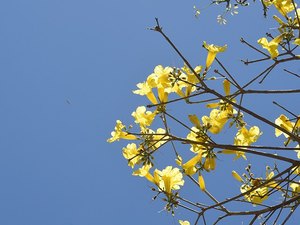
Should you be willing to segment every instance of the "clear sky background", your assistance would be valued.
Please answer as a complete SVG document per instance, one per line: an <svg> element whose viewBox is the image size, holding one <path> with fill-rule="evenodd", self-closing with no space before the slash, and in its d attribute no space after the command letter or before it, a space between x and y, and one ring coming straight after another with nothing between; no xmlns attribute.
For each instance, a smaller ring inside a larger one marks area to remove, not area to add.
<svg viewBox="0 0 300 225"><path fill-rule="evenodd" d="M130 115L137 106L149 103L144 98L132 94L136 84L144 80L158 63L167 66L182 66L182 62L160 35L146 29L155 25L154 17L158 17L165 30L194 66L205 63L206 53L201 46L203 40L220 45L229 44L228 53L219 56L221 60L235 72L238 79L248 79L244 69L239 60L245 55L254 58L253 52L238 43L241 35L254 44L266 32L270 23L263 19L260 7L250 7L233 17L228 17L228 25L222 27L216 23L216 16L223 8L205 7L209 4L202 3L200 19L195 19L193 13L193 5L198 5L201 1L164 0L135 0L131 1L111 0L10 0L0 2L0 179L0 224L7 225L140 225L177 224L178 219L193 218L181 211L175 218L163 211L163 204L158 201L152 201L153 194L149 188L149 184L141 178L131 176L131 170L122 156L121 151L126 142L109 145L106 141L114 127L116 119L121 119L126 124L134 123ZM250 98L249 102L263 113L267 113L276 118L281 112L274 113L275 107ZM225 197L224 190L220 191L223 182L221 173L210 184L216 194ZM293 72L300 72L298 65ZM270 83L275 87L279 82ZM236 192L240 187L235 183ZM288 104L291 110L294 104Z"/></svg>

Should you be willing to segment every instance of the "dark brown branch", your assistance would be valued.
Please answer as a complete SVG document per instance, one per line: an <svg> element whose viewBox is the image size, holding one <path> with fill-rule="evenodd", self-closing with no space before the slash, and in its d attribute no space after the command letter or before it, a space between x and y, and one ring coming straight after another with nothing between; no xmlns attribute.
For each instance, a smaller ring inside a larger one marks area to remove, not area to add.
<svg viewBox="0 0 300 225"><path fill-rule="evenodd" d="M181 141L185 143L192 144L197 144L201 145L205 147L222 149L226 149L244 152L252 154L259 155L265 157L271 158L283 161L288 162L294 165L300 165L300 161L285 157L276 155L270 153L255 151L249 146L239 146L222 144L218 144L202 142L195 141L178 137L174 136L170 134L169 137L173 140ZM292 148L294 150L298 148ZM260 148L258 145L257 148Z"/></svg>
<svg viewBox="0 0 300 225"><path fill-rule="evenodd" d="M297 77L300 78L300 75L297 74L286 69L284 69L284 71Z"/></svg>
<svg viewBox="0 0 300 225"><path fill-rule="evenodd" d="M176 52L182 59L184 62L194 74L197 78L202 86L206 86L205 84L199 75L195 72L193 68L190 64L189 62L181 53L173 43L168 37L169 36L166 36L162 30L162 28L160 27L158 18L155 18L157 25L152 30L159 32L166 40L172 47Z"/></svg>

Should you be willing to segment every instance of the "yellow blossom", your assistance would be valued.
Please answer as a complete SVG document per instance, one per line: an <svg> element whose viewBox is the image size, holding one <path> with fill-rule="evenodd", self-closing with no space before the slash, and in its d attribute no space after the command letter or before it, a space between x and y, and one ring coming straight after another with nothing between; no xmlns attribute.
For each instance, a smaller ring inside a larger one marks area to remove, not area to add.
<svg viewBox="0 0 300 225"><path fill-rule="evenodd" d="M202 119L203 124L207 127L210 132L214 134L218 134L221 131L228 120L230 116L227 111L217 110L219 109L214 109L210 112L210 116L203 116Z"/></svg>
<svg viewBox="0 0 300 225"><path fill-rule="evenodd" d="M171 89L168 89L169 91L175 93L181 97L185 97L186 96L183 91L183 90L181 89L190 87L191 85L189 82L188 76L181 70L179 69L174 69L172 73L170 73L169 78L169 80L171 84Z"/></svg>
<svg viewBox="0 0 300 225"><path fill-rule="evenodd" d="M158 95L159 98L161 102L166 102L168 98L168 93L170 93L172 88L172 84L169 79L172 72L173 72L173 68L169 67L165 67L165 68L161 65L159 65L155 67L154 72L152 75L152 76L156 77L156 84Z"/></svg>
<svg viewBox="0 0 300 225"><path fill-rule="evenodd" d="M171 67L164 67L161 65L157 65L154 69L153 73L148 76L146 81L142 83L137 84L138 90L133 91L133 93L141 95L146 95L153 104L157 104L158 102L153 92L153 89L156 88L158 97L160 102L167 102L169 93L173 92L177 93L180 97L186 97L182 90L185 87L191 86L185 81L193 80L184 73L182 73L179 69L177 70Z"/></svg>
<svg viewBox="0 0 300 225"><path fill-rule="evenodd" d="M195 127L193 127L192 126L191 131L187 136L187 140L195 141L200 143L198 144L191 143L191 148L189 149L195 153L198 153L206 149L206 147L200 144L206 142L207 136L203 133L200 132L201 130Z"/></svg>
<svg viewBox="0 0 300 225"><path fill-rule="evenodd" d="M145 148L153 149L154 150L159 148L159 147L167 142L169 138L164 128L159 128L155 131L149 128L147 128L141 127L141 131L143 139L145 140L144 143Z"/></svg>
<svg viewBox="0 0 300 225"><path fill-rule="evenodd" d="M263 0L264 5L268 7L273 4L280 13L285 17L288 15L286 14L294 10L294 6L293 5L292 0Z"/></svg>
<svg viewBox="0 0 300 225"><path fill-rule="evenodd" d="M227 45L221 46L219 46L211 44L210 45L205 42L203 43L204 49L205 47L208 51L208 53L206 61L206 69L208 69L210 67L214 60L217 54L218 53L223 52L227 49Z"/></svg>
<svg viewBox="0 0 300 225"><path fill-rule="evenodd" d="M129 134L125 131L123 131L126 127L124 126L120 120L117 120L116 122L115 131L111 132L112 137L107 140L107 142L112 143L110 142L118 141L120 139L135 140L138 138L135 135Z"/></svg>
<svg viewBox="0 0 300 225"><path fill-rule="evenodd" d="M135 123L138 123L142 127L150 126L155 117L156 113L155 112L153 113L150 111L146 111L146 107L145 106L141 106L137 108L135 112L132 113L132 115L135 119Z"/></svg>
<svg viewBox="0 0 300 225"><path fill-rule="evenodd" d="M179 169L177 168L172 168L172 166L168 166L163 170L162 171L156 170L160 180L159 184L159 188L168 194L172 194L172 190L179 190L181 185L182 187L184 184L183 176Z"/></svg>
<svg viewBox="0 0 300 225"><path fill-rule="evenodd" d="M175 161L178 166L182 166L182 157L179 155L178 154L175 160Z"/></svg>
<svg viewBox="0 0 300 225"><path fill-rule="evenodd" d="M139 89L132 92L135 94L142 95L142 96L146 95L147 97L151 102L151 103L156 104L158 103L156 98L153 92L152 91L152 87L147 83L149 82L145 82L141 83L138 83L137 86Z"/></svg>
<svg viewBox="0 0 300 225"><path fill-rule="evenodd" d="M201 161L202 157L202 152L200 151L199 153L189 160L189 161L182 165L183 170L184 168L184 173L187 175L191 175L195 174L197 170L195 166L196 166L197 163Z"/></svg>
<svg viewBox="0 0 300 225"><path fill-rule="evenodd" d="M185 64L183 68L181 68L182 70L186 75L186 88L185 95L188 96L193 92L196 91L196 87L195 86L199 81L198 79L192 71L191 71ZM194 72L198 74L200 74L201 70L202 70L202 66L198 66L194 68Z"/></svg>
<svg viewBox="0 0 300 225"><path fill-rule="evenodd" d="M252 189L254 188L248 185L244 184L243 184L240 189L241 193L244 193L248 191L252 190L249 194L245 194L244 196L246 200L253 203L254 204L260 204L264 201L268 199L268 187L264 187L256 188Z"/></svg>
<svg viewBox="0 0 300 225"><path fill-rule="evenodd" d="M195 125L197 129L200 129L201 128L201 124L199 119L198 118L195 114L191 115L188 115L189 119L193 124L194 125Z"/></svg>
<svg viewBox="0 0 300 225"><path fill-rule="evenodd" d="M208 127L209 127L209 131L214 134L218 134L222 129L230 117L231 118L234 114L238 113L236 111L230 103L227 103L222 100L218 101L220 102L211 103L207 104L206 107L211 108L216 108L218 107L220 109L214 109L210 112L210 116L203 116L202 119L203 123ZM223 87L225 95L225 96L229 98L230 94L230 83L226 78L223 82ZM229 99L233 102L235 102L235 99Z"/></svg>
<svg viewBox="0 0 300 225"><path fill-rule="evenodd" d="M243 180L239 174L235 171L233 169L232 174L232 175L237 181L242 182L243 182Z"/></svg>
<svg viewBox="0 0 300 225"><path fill-rule="evenodd" d="M201 190L204 191L206 190L205 182L203 176L201 175L199 175L198 179L198 183Z"/></svg>
<svg viewBox="0 0 300 225"><path fill-rule="evenodd" d="M126 158L128 161L128 166L132 167L132 168L137 164L139 163L142 157L140 154L140 149L137 149L137 147L135 143L130 143L132 144L129 144L125 147L122 149L124 158Z"/></svg>
<svg viewBox="0 0 300 225"><path fill-rule="evenodd" d="M182 174L178 168L172 168L172 166L168 166L164 169L161 171L157 169L156 168L153 175L151 175L149 171L151 167L150 165L146 165L141 168L135 171L134 171L133 175L138 176L144 177L150 181L158 186L160 190L164 191L169 196L172 192L172 190L179 190L181 186L185 185L184 184L183 176Z"/></svg>
<svg viewBox="0 0 300 225"><path fill-rule="evenodd" d="M161 65L159 65L154 68L154 71L153 76L154 74L157 78L157 86L159 86L163 87L167 89L167 88L171 88L171 83L169 79L170 75L173 71L173 68L169 67L165 67L165 68Z"/></svg>
<svg viewBox="0 0 300 225"><path fill-rule="evenodd" d="M223 111L227 111L227 112L229 116L236 113L236 112L233 108L233 107L230 103L226 103L222 100L219 101L221 102L210 103L206 105L206 107L211 108L215 108L219 107L219 109ZM226 97L230 96L230 83L226 78L223 82L223 86L224 92ZM235 102L235 99L229 99L233 102Z"/></svg>
<svg viewBox="0 0 300 225"><path fill-rule="evenodd" d="M263 0L263 4L266 6L269 6L273 4L273 0Z"/></svg>
<svg viewBox="0 0 300 225"><path fill-rule="evenodd" d="M279 55L278 46L282 39L284 35L285 34L281 34L273 39L272 41L268 42L268 41L265 37L261 38L257 41L261 46L269 52L272 59L276 58Z"/></svg>
<svg viewBox="0 0 300 225"><path fill-rule="evenodd" d="M276 181L270 181L264 184L264 182L268 180L272 179L274 175L273 171L269 172L270 169L267 165L266 170L266 176L265 181L262 180L264 179L260 178L252 178L249 184L243 184L240 189L241 193L246 193L244 192L250 191L250 193L244 195L245 199L250 202L254 204L260 204L267 199L268 199L269 193L269 188L273 189L275 188L279 190L281 190L281 188ZM259 186L261 187L256 187Z"/></svg>
<svg viewBox="0 0 300 225"><path fill-rule="evenodd" d="M159 181L159 178L156 172L154 172L154 176L148 171L151 169L151 165L147 164L142 167L135 171L134 171L132 175L137 176L144 177L149 181L157 185L158 185Z"/></svg>
<svg viewBox="0 0 300 225"><path fill-rule="evenodd" d="M275 124L283 128L287 131L291 133L292 133L295 125L295 129L296 128L300 127L300 120L297 121L297 124L294 124L296 123L290 121L285 115L281 114L275 121ZM275 129L275 133L276 137L277 137L283 134L287 139L289 136L289 135L276 128Z"/></svg>
<svg viewBox="0 0 300 225"><path fill-rule="evenodd" d="M226 78L223 82L224 91L226 96L229 96L230 94L230 83Z"/></svg>
<svg viewBox="0 0 300 225"><path fill-rule="evenodd" d="M283 26L285 23L281 20L283 19L280 19L277 15L273 15L273 17L279 24L279 25Z"/></svg>
<svg viewBox="0 0 300 225"><path fill-rule="evenodd" d="M300 38L296 38L294 42L295 45L299 45L300 47Z"/></svg>
<svg viewBox="0 0 300 225"><path fill-rule="evenodd" d="M257 141L261 134L259 127L255 126L251 127L249 130L244 126L237 132L235 140L235 145L249 146L253 143Z"/></svg>
<svg viewBox="0 0 300 225"><path fill-rule="evenodd" d="M225 96L229 96L230 94L230 83L226 78L223 82L223 87L225 95ZM222 108L224 108L224 101L222 99L220 102L214 103L210 103L205 106L209 108L214 108L223 106ZM235 101L234 99L233 101Z"/></svg>
<svg viewBox="0 0 300 225"><path fill-rule="evenodd" d="M274 181L269 181L265 186L270 188L274 188L280 190L282 189L278 182ZM270 171L270 169L268 165L266 168L266 179L267 181L273 178L275 174L274 171Z"/></svg>
<svg viewBox="0 0 300 225"><path fill-rule="evenodd" d="M188 221L179 220L179 224L182 225L190 225L190 222Z"/></svg>
<svg viewBox="0 0 300 225"><path fill-rule="evenodd" d="M294 196L299 194L300 192L300 181L298 182L292 182L290 183L290 187L292 190L292 195Z"/></svg>
<svg viewBox="0 0 300 225"><path fill-rule="evenodd" d="M255 126L251 127L248 131L245 126L238 131L234 140L234 145L239 146L249 146L255 142L256 142L259 137L260 137L262 133L260 131L259 127ZM227 150L223 150L222 153L229 154L234 154L235 152L236 156L235 159L242 157L245 159L246 159L245 153L241 151L233 150L225 149Z"/></svg>
<svg viewBox="0 0 300 225"><path fill-rule="evenodd" d="M212 133L216 134L220 132L225 124L228 120L230 118L235 114L237 113L236 111L231 104L226 102L222 100L218 101L220 102L211 103L207 104L206 107L211 108L216 108L218 107L220 109L215 109L210 112L210 116L208 117L206 116L202 117L202 120L205 125L209 127L209 131ZM230 96L230 83L226 78L223 82L223 87L225 95L228 98L233 102L235 102L235 99L232 99L228 96Z"/></svg>
<svg viewBox="0 0 300 225"><path fill-rule="evenodd" d="M274 0L273 3L276 8L282 15L286 17L288 13L294 10L293 1L291 0Z"/></svg>
<svg viewBox="0 0 300 225"><path fill-rule="evenodd" d="M293 174L300 175L300 166L296 167L295 167L291 170Z"/></svg>
<svg viewBox="0 0 300 225"><path fill-rule="evenodd" d="M158 128L155 133L154 131L149 129L149 134L151 134L151 144L152 148L156 149L160 147L163 144L167 142L168 136L167 138L165 129L161 128Z"/></svg>
<svg viewBox="0 0 300 225"><path fill-rule="evenodd" d="M203 166L206 171L210 171L215 169L216 165L216 157L213 155L207 155L205 159L204 166Z"/></svg>

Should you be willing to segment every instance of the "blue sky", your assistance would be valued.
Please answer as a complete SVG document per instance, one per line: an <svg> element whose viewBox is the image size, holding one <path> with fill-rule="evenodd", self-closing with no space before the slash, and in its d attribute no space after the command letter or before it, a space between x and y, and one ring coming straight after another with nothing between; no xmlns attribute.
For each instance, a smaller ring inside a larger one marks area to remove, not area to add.
<svg viewBox="0 0 300 225"><path fill-rule="evenodd" d="M182 210L176 218L162 211L163 206L160 202L151 200L152 195L147 182L140 178L131 177L131 171L121 154L121 150L125 143L118 142L112 145L105 143L118 118L127 123L132 123L131 113L139 105L147 104L144 98L132 94L136 84L144 80L158 64L173 66L182 66L182 62L160 35L146 29L153 26L155 17L159 18L164 28L193 65L204 64L206 55L201 46L203 40L220 45L228 43L229 47L227 54L219 57L240 74L245 72L239 61L246 53L251 57L253 53L246 48L242 49L238 39L243 36L253 43L262 36L270 24L263 19L260 9L253 7L248 10L242 10L238 16L230 17L228 25L222 27L216 23L216 16L222 9L206 8L203 3L201 18L195 19L193 15L193 6L201 1L159 0L110 1L94 0L11 0L0 3L0 104L0 181L0 224L11 225L66 225L177 224L177 220L186 217ZM260 102L255 102L252 107L259 106Z"/></svg>

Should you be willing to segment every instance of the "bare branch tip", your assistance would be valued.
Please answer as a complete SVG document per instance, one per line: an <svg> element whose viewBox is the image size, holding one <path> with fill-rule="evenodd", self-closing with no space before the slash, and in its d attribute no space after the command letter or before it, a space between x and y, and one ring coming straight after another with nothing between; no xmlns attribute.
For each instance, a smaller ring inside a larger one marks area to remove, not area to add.
<svg viewBox="0 0 300 225"><path fill-rule="evenodd" d="M246 65L250 64L249 63L248 58L245 62L245 60L241 60L241 62L242 62Z"/></svg>
<svg viewBox="0 0 300 225"><path fill-rule="evenodd" d="M159 19L157 18L155 18L156 24L157 25L153 28L151 28L151 30L159 32L162 32L162 28L159 23Z"/></svg>

